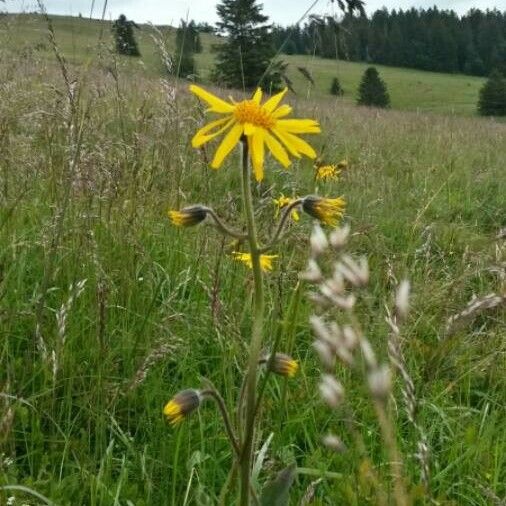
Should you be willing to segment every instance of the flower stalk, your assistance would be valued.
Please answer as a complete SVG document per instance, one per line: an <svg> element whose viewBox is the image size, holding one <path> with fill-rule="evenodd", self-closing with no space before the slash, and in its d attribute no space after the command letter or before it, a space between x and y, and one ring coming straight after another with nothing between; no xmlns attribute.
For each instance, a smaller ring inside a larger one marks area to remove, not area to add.
<svg viewBox="0 0 506 506"><path fill-rule="evenodd" d="M243 139L242 146L242 190L244 210L247 226L248 241L251 255L254 284L254 299L252 329L245 386L245 411L243 421L242 444L240 462L240 506L248 506L250 502L250 485L256 406L256 395L258 363L261 353L263 333L264 305L263 274L260 261L261 249L258 243L251 188L251 179L248 158L248 144Z"/></svg>

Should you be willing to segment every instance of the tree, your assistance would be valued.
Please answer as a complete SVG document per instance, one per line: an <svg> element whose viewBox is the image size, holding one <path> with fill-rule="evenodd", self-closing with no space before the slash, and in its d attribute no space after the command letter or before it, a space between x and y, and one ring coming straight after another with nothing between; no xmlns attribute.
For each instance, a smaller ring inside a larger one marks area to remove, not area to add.
<svg viewBox="0 0 506 506"><path fill-rule="evenodd" d="M342 96L344 95L344 91L342 87L338 78L334 76L330 89L330 93L335 96Z"/></svg>
<svg viewBox="0 0 506 506"><path fill-rule="evenodd" d="M384 108L390 106L390 98L385 83L380 77L376 67L368 67L366 70L362 78L359 88L359 96L357 102L360 105L375 106Z"/></svg>
<svg viewBox="0 0 506 506"><path fill-rule="evenodd" d="M188 23L182 20L176 31L176 49L174 65L174 74L180 77L186 77L197 74L194 54L202 50L199 34L195 24L192 20Z"/></svg>
<svg viewBox="0 0 506 506"><path fill-rule="evenodd" d="M506 78L498 71L494 71L480 91L478 106L478 111L481 116L506 116Z"/></svg>
<svg viewBox="0 0 506 506"><path fill-rule="evenodd" d="M270 72L271 62L275 54L275 50L269 24L266 24L268 17L262 14L262 6L256 3L256 0L223 0L217 7L217 12L221 20L217 24L219 31L227 37L223 43L214 47L217 62L213 74L214 80L228 87L252 89L259 86L268 91L278 90L281 86L281 81L278 72Z"/></svg>
<svg viewBox="0 0 506 506"><path fill-rule="evenodd" d="M121 14L117 20L113 22L112 29L115 40L116 52L119 54L131 56L140 56L140 54L133 30L137 25L132 21L127 20L125 15Z"/></svg>

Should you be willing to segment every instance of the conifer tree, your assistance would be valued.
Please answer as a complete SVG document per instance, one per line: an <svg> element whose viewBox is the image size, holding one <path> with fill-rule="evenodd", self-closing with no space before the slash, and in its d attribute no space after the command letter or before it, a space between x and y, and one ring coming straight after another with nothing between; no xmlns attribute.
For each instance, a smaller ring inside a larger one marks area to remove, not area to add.
<svg viewBox="0 0 506 506"><path fill-rule="evenodd" d="M267 91L275 91L281 87L281 81L278 72L272 72L268 70L275 53L270 27L267 23L268 17L262 14L262 6L257 4L256 0L223 0L216 8L220 19L217 25L219 30L226 38L223 43L215 46L216 58L217 62L213 74L214 80L228 87L251 89L259 85Z"/></svg>
<svg viewBox="0 0 506 506"><path fill-rule="evenodd" d="M478 112L484 116L506 116L506 78L498 71L494 71L480 91L480 95L478 105Z"/></svg>
<svg viewBox="0 0 506 506"><path fill-rule="evenodd" d="M359 88L359 96L357 102L360 105L372 106L384 108L390 106L390 100L386 85L380 77L376 67L368 67L366 70L362 78Z"/></svg>
<svg viewBox="0 0 506 506"><path fill-rule="evenodd" d="M330 88L330 93L335 96L342 96L344 95L344 91L342 87L341 86L339 79L336 77L334 77Z"/></svg>
<svg viewBox="0 0 506 506"><path fill-rule="evenodd" d="M174 60L174 73L179 77L195 76L197 73L194 54L202 50L199 33L193 20L188 23L182 20L176 31L176 51Z"/></svg>
<svg viewBox="0 0 506 506"><path fill-rule="evenodd" d="M121 14L117 20L112 24L112 29L115 41L116 51L119 54L131 56L140 56L140 54L133 30L137 25L132 21L127 20L125 15Z"/></svg>

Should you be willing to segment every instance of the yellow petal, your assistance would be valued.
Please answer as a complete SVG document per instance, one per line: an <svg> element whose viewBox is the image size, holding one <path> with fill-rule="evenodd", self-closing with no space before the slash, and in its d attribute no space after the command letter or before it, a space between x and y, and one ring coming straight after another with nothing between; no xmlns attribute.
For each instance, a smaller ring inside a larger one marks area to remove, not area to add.
<svg viewBox="0 0 506 506"><path fill-rule="evenodd" d="M301 159L301 155L300 155L296 145L293 144L288 136L288 132L285 132L281 130L275 128L271 131L273 131L284 146L285 146L292 156L294 156Z"/></svg>
<svg viewBox="0 0 506 506"><path fill-rule="evenodd" d="M285 150L278 140L267 132L265 134L265 141L269 150L270 150L273 155L286 169L291 163Z"/></svg>
<svg viewBox="0 0 506 506"><path fill-rule="evenodd" d="M259 182L263 180L263 176L264 154L264 149L265 131L261 129L257 129L257 132L250 139L249 145L251 154L251 158L255 177L255 179Z"/></svg>
<svg viewBox="0 0 506 506"><path fill-rule="evenodd" d="M210 111L218 113L232 113L234 110L234 106L226 102L196 85L190 85L190 91L206 102L211 106Z"/></svg>
<svg viewBox="0 0 506 506"><path fill-rule="evenodd" d="M312 159L316 158L317 155L313 148L306 142L300 138L288 132L284 132L274 129L273 131L287 147L290 145L296 149L298 153L303 154Z"/></svg>
<svg viewBox="0 0 506 506"><path fill-rule="evenodd" d="M257 127L251 123L244 123L244 133L246 136L250 136L256 133Z"/></svg>
<svg viewBox="0 0 506 506"><path fill-rule="evenodd" d="M272 112L279 104L289 89L285 87L281 92L273 96L267 100L263 106L268 112Z"/></svg>
<svg viewBox="0 0 506 506"><path fill-rule="evenodd" d="M255 103L260 104L262 97L262 92L261 88L257 88L252 98L252 99Z"/></svg>
<svg viewBox="0 0 506 506"><path fill-rule="evenodd" d="M214 121L213 121L202 128L195 134L192 140L192 147L197 148L208 142L225 131L225 130L229 128L233 122L233 118L227 118L229 117ZM210 132L221 125L225 125L223 127L211 133Z"/></svg>
<svg viewBox="0 0 506 506"><path fill-rule="evenodd" d="M211 167L216 169L220 167L226 157L237 144L238 143L243 132L243 126L236 123L231 129L225 137L218 148L216 152L213 160L211 164Z"/></svg>
<svg viewBox="0 0 506 506"><path fill-rule="evenodd" d="M292 107L286 104L284 104L277 109L273 112L271 114L273 118L281 118L288 115L293 111Z"/></svg>
<svg viewBox="0 0 506 506"><path fill-rule="evenodd" d="M279 128L292 133L320 133L320 127L317 121L306 119L287 119L285 120L281 119L276 122L276 126Z"/></svg>

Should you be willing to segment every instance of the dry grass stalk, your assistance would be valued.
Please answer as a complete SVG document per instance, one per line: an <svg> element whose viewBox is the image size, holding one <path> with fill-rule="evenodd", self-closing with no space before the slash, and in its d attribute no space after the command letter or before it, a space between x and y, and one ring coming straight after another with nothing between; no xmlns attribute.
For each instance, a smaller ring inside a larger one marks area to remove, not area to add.
<svg viewBox="0 0 506 506"><path fill-rule="evenodd" d="M499 307L506 306L506 295L504 295L493 293L492 293L480 298L474 297L462 311L450 317L447 321L445 332L445 337L449 337L457 331L467 322L473 319L478 315L485 311Z"/></svg>

